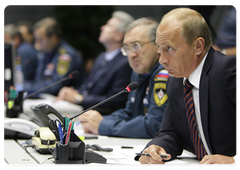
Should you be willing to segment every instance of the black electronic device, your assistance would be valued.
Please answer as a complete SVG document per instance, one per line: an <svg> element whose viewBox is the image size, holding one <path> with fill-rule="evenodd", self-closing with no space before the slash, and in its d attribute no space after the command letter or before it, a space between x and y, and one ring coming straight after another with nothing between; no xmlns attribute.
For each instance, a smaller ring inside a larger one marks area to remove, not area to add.
<svg viewBox="0 0 240 170"><path fill-rule="evenodd" d="M38 122L40 126L44 127L48 127L49 125L49 121L52 119L48 116L51 115L52 115L56 116L63 124L63 120L64 120L62 115L55 109L51 106L47 104L40 104L36 106L32 106L30 107L34 114L38 120L40 122Z"/></svg>
<svg viewBox="0 0 240 170"><path fill-rule="evenodd" d="M106 163L106 159L100 155L94 152L85 150L85 144L82 140L77 137L73 130L70 134L70 139L65 142L61 142L58 140L58 136L55 135L57 139L56 146L53 153L53 157L55 158L55 163L58 164L73 164L96 163ZM41 126L48 126L55 134L55 130L58 127L50 122L55 122L48 116L51 114L55 115L58 119L57 119L61 126L64 127L65 122L63 117L59 112L49 105L47 104L39 104L41 105L33 106L31 107ZM72 117L69 121L86 112L89 110L93 109L106 102L126 92L129 92L137 89L138 87L138 83L136 82L132 82L123 90L118 93L87 109ZM68 138L65 136L63 141ZM56 127L51 127L51 126L55 126ZM67 130L66 127L65 130Z"/></svg>
<svg viewBox="0 0 240 170"><path fill-rule="evenodd" d="M10 86L14 86L14 74L15 66L14 49L14 45L10 43L5 43L4 46L4 91L8 91L10 88Z"/></svg>
<svg viewBox="0 0 240 170"><path fill-rule="evenodd" d="M107 160L107 159L102 156L103 155L97 154L97 153L90 150L86 150L85 153L86 154L85 157L85 162L86 164L91 163L99 163L106 164Z"/></svg>

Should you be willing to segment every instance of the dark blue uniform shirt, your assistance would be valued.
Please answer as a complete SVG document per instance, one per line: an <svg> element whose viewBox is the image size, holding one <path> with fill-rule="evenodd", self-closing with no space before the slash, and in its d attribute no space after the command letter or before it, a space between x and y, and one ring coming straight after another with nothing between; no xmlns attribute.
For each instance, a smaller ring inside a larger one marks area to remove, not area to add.
<svg viewBox="0 0 240 170"><path fill-rule="evenodd" d="M50 53L42 53L42 56L40 56L38 62L38 66L34 81L30 82L25 82L24 86L25 90L26 91L30 93L36 91L65 77L69 75L72 71L77 70L80 72L80 76L77 78L68 80L60 83L54 86L43 91L45 93L49 93L55 95L57 95L60 89L64 86L68 86L79 87L85 79L84 69L83 65L83 61L81 55L72 47L66 43L64 42L60 42L60 44Z"/></svg>
<svg viewBox="0 0 240 170"><path fill-rule="evenodd" d="M132 76L131 81L138 81L139 85L138 89L129 93L127 102L125 108L116 111L110 115L104 117L104 118L100 123L98 131L100 135L114 136L118 136L136 138L152 138L159 129L162 119L165 108L167 104L168 98L166 94L166 81L169 76L167 72L163 67L163 66L157 63L148 75L141 75L133 72Z"/></svg>
<svg viewBox="0 0 240 170"><path fill-rule="evenodd" d="M21 65L22 71L24 78L24 80L33 80L36 73L38 59L37 58L37 53L38 53L36 49L31 44L24 42L20 44L20 45L17 49L17 53L16 60L19 60Z"/></svg>

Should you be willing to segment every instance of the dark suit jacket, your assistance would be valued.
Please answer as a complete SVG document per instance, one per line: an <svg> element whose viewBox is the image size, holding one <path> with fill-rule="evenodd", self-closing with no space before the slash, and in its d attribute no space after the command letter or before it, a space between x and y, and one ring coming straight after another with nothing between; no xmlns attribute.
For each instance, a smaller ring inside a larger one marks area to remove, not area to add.
<svg viewBox="0 0 240 170"><path fill-rule="evenodd" d="M226 56L218 52L211 48L204 63L203 70L201 75L199 93L201 118L206 141L212 154L219 154L229 156L234 156L236 153L236 58L234 57ZM171 77L168 81L167 88L167 93L169 98L169 102L164 114L162 125L159 131L155 136L152 141L150 141L146 147L150 146L152 144L158 145L164 148L166 152L172 155L172 158L176 158L176 156L181 154L183 149L186 149L194 153L194 148L190 137L184 104L183 79L181 78L175 78Z"/></svg>
<svg viewBox="0 0 240 170"><path fill-rule="evenodd" d="M85 109L86 109L103 100L119 92L126 88L126 87L130 82L132 71L131 67L129 65L127 57L123 56L120 51L112 60L108 61L105 60L105 51L99 55L95 61L89 76L83 86L79 89L79 93L83 95L84 99L81 104ZM112 112L121 108L124 108L126 103L128 94L126 93L119 96L112 100L107 102L96 109L103 115L112 113Z"/></svg>

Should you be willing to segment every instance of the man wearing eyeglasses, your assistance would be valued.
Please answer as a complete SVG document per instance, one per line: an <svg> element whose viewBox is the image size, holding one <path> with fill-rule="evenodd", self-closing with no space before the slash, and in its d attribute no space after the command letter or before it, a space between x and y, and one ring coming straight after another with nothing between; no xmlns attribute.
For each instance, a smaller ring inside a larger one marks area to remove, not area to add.
<svg viewBox="0 0 240 170"><path fill-rule="evenodd" d="M168 98L166 94L166 83L169 76L166 70L157 62L160 56L158 52L158 47L155 43L156 31L158 24L156 21L145 18L141 18L136 20L129 25L124 36L123 46L121 49L123 55L127 56L130 65L133 70L131 81L137 81L139 85L138 89L129 93L128 100L124 109L118 110L107 116L102 116L98 111L90 111L80 116L79 119L85 132L89 132L102 135L127 137L136 138L152 138L160 126L165 108L167 104Z"/></svg>

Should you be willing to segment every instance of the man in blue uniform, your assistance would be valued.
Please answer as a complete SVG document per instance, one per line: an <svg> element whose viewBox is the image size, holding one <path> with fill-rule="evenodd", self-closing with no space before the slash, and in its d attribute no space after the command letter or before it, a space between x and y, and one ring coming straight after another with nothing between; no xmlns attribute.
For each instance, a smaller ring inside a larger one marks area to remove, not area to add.
<svg viewBox="0 0 240 170"><path fill-rule="evenodd" d="M64 86L73 86L78 87L84 80L84 73L82 57L80 55L76 50L65 42L61 40L60 35L60 30L56 22L53 18L45 18L36 23L34 27L35 47L37 49L41 52L38 57L39 58L38 65L34 81L29 82L25 82L24 87L25 91L29 92L33 92L50 84L65 77L74 70L78 70L80 72L80 76L76 79L67 80L43 91L45 93L51 93L49 94L57 95L60 89Z"/></svg>
<svg viewBox="0 0 240 170"><path fill-rule="evenodd" d="M21 36L20 32L17 33L13 36L17 38L18 38L20 43L17 49L16 62L20 61L22 66L22 70L24 77L24 81L31 80L33 80L36 72L37 62L38 62L37 55L37 50L32 46L33 45L26 42L23 42L22 36ZM18 63L15 64L18 65Z"/></svg>
<svg viewBox="0 0 240 170"><path fill-rule="evenodd" d="M137 81L139 85L138 89L129 93L128 100L125 108L118 110L107 116L102 116L98 111L90 111L80 116L79 119L85 132L91 132L96 134L112 136L118 136L136 138L149 138L153 137L160 127L164 111L167 104L168 98L166 94L166 82L168 78L168 72L158 62L159 57L158 48L155 43L156 31L158 24L156 21L145 18L137 19L129 25L126 31L124 38L122 50L123 54L128 56L128 60L130 65L134 71L131 78L131 81Z"/></svg>
<svg viewBox="0 0 240 170"><path fill-rule="evenodd" d="M82 85L80 89L76 90L69 87L65 87L61 89L58 95L58 100L66 100L75 103L79 104L86 109L103 100L117 93L122 90L130 83L130 79L132 71L131 67L129 66L127 57L122 55L120 48L121 48L126 25L133 21L133 17L124 12L120 11L115 11L112 16L105 25L101 27L101 32L99 38L99 42L104 45L106 51L100 54L95 61L89 76L86 82ZM116 110L124 108L127 100L127 93L118 97L114 100L108 102L97 108L98 111L103 115L109 114Z"/></svg>

